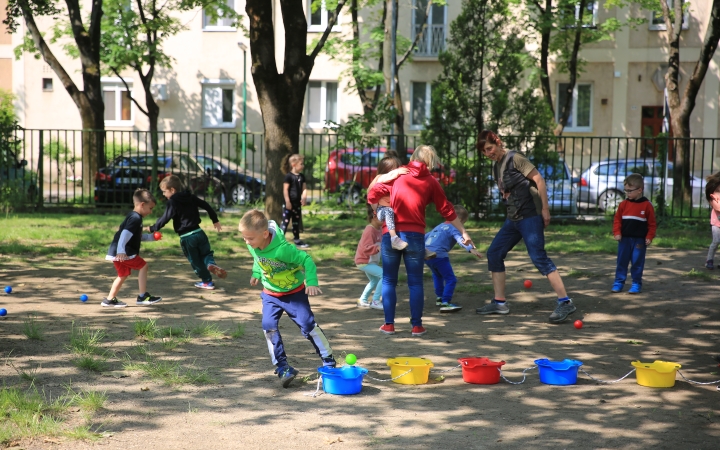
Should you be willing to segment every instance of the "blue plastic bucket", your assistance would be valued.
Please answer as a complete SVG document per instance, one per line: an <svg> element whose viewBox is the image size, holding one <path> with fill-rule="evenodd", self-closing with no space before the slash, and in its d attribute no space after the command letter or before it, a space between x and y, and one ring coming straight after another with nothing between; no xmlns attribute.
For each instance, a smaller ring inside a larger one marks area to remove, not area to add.
<svg viewBox="0 0 720 450"><path fill-rule="evenodd" d="M351 395L361 393L363 376L368 373L367 369L361 367L351 366L344 366L339 368L323 367L317 368L322 377L323 390L327 393L341 395Z"/></svg>
<svg viewBox="0 0 720 450"><path fill-rule="evenodd" d="M540 381L545 384L554 385L572 385L576 384L578 375L578 369L583 363L577 360L566 359L562 361L551 361L547 359L539 359L534 362L538 366Z"/></svg>

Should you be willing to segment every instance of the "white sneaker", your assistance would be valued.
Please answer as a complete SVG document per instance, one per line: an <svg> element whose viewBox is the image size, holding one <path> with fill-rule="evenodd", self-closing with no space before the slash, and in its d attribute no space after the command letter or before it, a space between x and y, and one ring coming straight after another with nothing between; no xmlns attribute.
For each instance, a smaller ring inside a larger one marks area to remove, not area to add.
<svg viewBox="0 0 720 450"><path fill-rule="evenodd" d="M363 308L369 308L371 307L371 303L366 301L358 300L357 302L357 306Z"/></svg>
<svg viewBox="0 0 720 450"><path fill-rule="evenodd" d="M401 250L405 249L408 245L407 242L403 241L399 236L396 236L391 238L391 244L392 248L397 250Z"/></svg>
<svg viewBox="0 0 720 450"><path fill-rule="evenodd" d="M384 310L383 303L381 300L379 301L374 301L369 304L369 306L371 309Z"/></svg>

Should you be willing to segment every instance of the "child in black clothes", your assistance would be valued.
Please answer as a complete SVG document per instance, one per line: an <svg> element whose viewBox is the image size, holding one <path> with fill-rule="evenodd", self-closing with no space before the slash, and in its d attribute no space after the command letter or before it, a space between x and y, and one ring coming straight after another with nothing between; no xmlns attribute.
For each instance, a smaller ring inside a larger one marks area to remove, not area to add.
<svg viewBox="0 0 720 450"><path fill-rule="evenodd" d="M302 173L304 166L304 156L297 154L292 154L284 157L281 164L281 169L285 175L283 186L283 193L285 201L281 226L282 233L286 233L290 220L292 220L292 230L295 245L299 248L308 248L309 246L300 239L300 232L304 231L302 227L302 213L301 206L306 205L306 184L304 175Z"/></svg>

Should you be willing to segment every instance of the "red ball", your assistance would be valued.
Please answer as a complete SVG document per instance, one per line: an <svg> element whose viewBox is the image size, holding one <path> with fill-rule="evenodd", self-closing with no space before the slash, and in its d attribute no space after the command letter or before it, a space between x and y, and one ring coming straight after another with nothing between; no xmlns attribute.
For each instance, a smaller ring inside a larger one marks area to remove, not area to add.
<svg viewBox="0 0 720 450"><path fill-rule="evenodd" d="M532 287L532 281L530 280L525 280L524 283L524 287L528 289Z"/></svg>
<svg viewBox="0 0 720 450"><path fill-rule="evenodd" d="M574 327L577 329L581 329L583 326L583 322L580 320L576 320L574 323Z"/></svg>
<svg viewBox="0 0 720 450"><path fill-rule="evenodd" d="M161 240L162 236L162 235L159 231L155 231L153 235L155 240Z"/></svg>

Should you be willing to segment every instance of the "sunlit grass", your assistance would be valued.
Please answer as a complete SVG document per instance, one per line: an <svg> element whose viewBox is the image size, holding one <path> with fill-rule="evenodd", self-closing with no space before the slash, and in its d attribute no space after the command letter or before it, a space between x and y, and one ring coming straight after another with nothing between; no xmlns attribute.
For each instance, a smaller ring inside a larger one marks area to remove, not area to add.
<svg viewBox="0 0 720 450"><path fill-rule="evenodd" d="M684 276L709 282L717 280L717 276L715 276L705 271L699 271L693 268L690 271L683 274Z"/></svg>
<svg viewBox="0 0 720 450"><path fill-rule="evenodd" d="M136 371L141 371L151 379L162 382L167 385L177 385L192 384L196 385L213 383L213 379L208 373L208 369L198 369L191 367L184 367L174 361L169 361L157 360L148 358L145 362L126 361L123 366L125 370Z"/></svg>
<svg viewBox="0 0 720 450"><path fill-rule="evenodd" d="M43 333L43 329L41 324L37 320L36 315L32 314L28 314L27 318L23 320L23 325L22 332L28 339L35 340L44 340Z"/></svg>
<svg viewBox="0 0 720 450"><path fill-rule="evenodd" d="M92 329L85 326L76 326L74 322L73 322L71 327L70 342L67 348L74 353L78 355L100 355L104 354L104 350L100 346L103 340L106 336L106 332L101 329Z"/></svg>

